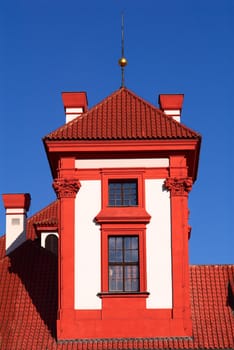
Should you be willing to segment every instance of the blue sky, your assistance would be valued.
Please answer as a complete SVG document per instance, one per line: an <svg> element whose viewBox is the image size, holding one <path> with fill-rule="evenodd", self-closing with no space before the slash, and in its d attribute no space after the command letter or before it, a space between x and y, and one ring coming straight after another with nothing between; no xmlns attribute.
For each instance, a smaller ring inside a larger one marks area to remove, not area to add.
<svg viewBox="0 0 234 350"><path fill-rule="evenodd" d="M234 203L233 199L234 187L233 133L234 51L233 35L234 31L234 0L166 0L162 1L156 0L102 0L98 1L56 0L42 0L38 1L24 0L0 1L0 101L1 126L0 151L1 166L0 179L0 193L15 193L28 192L33 196L29 216L56 199L52 187L52 178L41 138L64 123L65 119L61 96L61 91L87 91L89 108L120 87L121 79L120 69L117 63L121 53L121 12L125 12L125 55L128 60L125 77L127 87L151 103L157 105L158 93L185 93L182 122L203 136L198 178L190 195L189 203L192 234L190 241L190 262L194 264L211 264L234 263L233 248L234 244L233 225ZM5 210L1 201L0 208L0 235L5 233Z"/></svg>

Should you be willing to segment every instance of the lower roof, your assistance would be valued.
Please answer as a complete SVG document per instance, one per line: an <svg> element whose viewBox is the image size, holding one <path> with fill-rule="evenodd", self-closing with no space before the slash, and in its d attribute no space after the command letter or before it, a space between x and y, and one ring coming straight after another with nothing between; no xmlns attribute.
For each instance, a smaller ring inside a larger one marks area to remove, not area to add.
<svg viewBox="0 0 234 350"><path fill-rule="evenodd" d="M38 239L27 241L8 256L4 253L5 238L4 236L0 238L0 349L5 350L59 350L130 349L234 349L234 265L190 265L190 289L192 312L193 334L192 338L161 338L139 339L111 339L71 340L56 342L57 287L57 263L55 255L41 247Z"/></svg>

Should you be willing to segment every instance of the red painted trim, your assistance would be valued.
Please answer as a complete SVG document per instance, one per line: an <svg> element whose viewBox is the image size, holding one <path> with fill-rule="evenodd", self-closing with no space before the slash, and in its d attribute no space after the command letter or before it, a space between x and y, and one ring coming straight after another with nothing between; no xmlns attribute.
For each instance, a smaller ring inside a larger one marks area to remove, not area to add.
<svg viewBox="0 0 234 350"><path fill-rule="evenodd" d="M108 141L104 140L100 141L76 141L72 140L66 141L62 140L56 141L44 140L44 143L53 176L55 177L57 171L59 159L59 154L63 153L66 154L72 154L76 151L80 158L88 158L92 159L99 158L128 158L130 155L132 158L151 157L168 157L178 152L186 153L187 161L189 168L189 174L195 181L197 174L198 164L201 140L200 136L199 138L183 140L179 139L163 140L138 140L140 141L128 140L119 142L114 140Z"/></svg>
<svg viewBox="0 0 234 350"><path fill-rule="evenodd" d="M128 168L130 169L122 168L118 168L119 173L124 172L122 173L129 171L128 172L132 170L133 174L135 170L141 172L144 179L156 179L167 178L169 175L169 168L141 168L137 167L139 168ZM97 180L101 179L102 170L100 169L77 169L77 175L80 181L81 180ZM107 168L104 170L109 171L114 169L107 169Z"/></svg>
<svg viewBox="0 0 234 350"><path fill-rule="evenodd" d="M134 141L130 140L126 141L122 140L121 142L113 140L109 141L103 140L100 144L100 141L72 141L74 140L66 141L52 141L46 140L45 143L48 151L51 152L79 152L79 153L83 152L87 153L94 152L104 152L105 154L115 152L124 152L126 155L126 152L136 152L157 151L161 152L166 151L170 151L168 152L183 150L183 151L196 150L198 142L198 139L194 139L184 140L172 139L174 140L144 140Z"/></svg>
<svg viewBox="0 0 234 350"><path fill-rule="evenodd" d="M42 232L44 233L45 232L49 233L49 232L53 233L57 233L58 231L58 226L52 225L51 226L47 225L38 225L36 224L34 225L37 236L40 237Z"/></svg>
<svg viewBox="0 0 234 350"><path fill-rule="evenodd" d="M192 334L192 328L191 313L189 289L189 265L188 242L188 233L189 229L188 218L188 194L192 186L192 179L187 177L188 175L188 171L185 156L174 156L170 158L170 178L166 180L165 185L170 191L171 203L171 211L172 253L172 264L173 298L173 318L177 319L182 318L188 334Z"/></svg>
<svg viewBox="0 0 234 350"><path fill-rule="evenodd" d="M59 287L58 312L58 334L63 334L63 330L61 328L61 319L68 316L72 319L72 315L74 315L74 293L75 289L74 278L74 241L75 229L74 225L75 219L75 199L77 191L79 190L80 184L76 177L75 158L71 157L72 158L61 158L58 173L58 178L54 180L53 186L59 200L59 232L58 257L59 261L58 268L58 283Z"/></svg>
<svg viewBox="0 0 234 350"><path fill-rule="evenodd" d="M186 329L186 324L183 319L173 319L171 316L171 310L166 309L154 310L145 310L145 298L105 298L102 300L103 304L103 310L76 310L72 312L65 311L61 314L61 318L59 322L59 332L58 337L60 340L65 339L91 339L106 338L143 338L172 337L179 337L192 336Z"/></svg>

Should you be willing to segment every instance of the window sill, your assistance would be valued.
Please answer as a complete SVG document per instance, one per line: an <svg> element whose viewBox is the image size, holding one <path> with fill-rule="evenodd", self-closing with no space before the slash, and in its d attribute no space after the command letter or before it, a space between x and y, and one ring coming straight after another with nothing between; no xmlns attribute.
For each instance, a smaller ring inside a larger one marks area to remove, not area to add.
<svg viewBox="0 0 234 350"><path fill-rule="evenodd" d="M138 298L148 298L148 297L150 293L148 292L101 292L97 294L98 297L103 298Z"/></svg>
<svg viewBox="0 0 234 350"><path fill-rule="evenodd" d="M106 208L103 208L96 218L97 223L121 222L132 222L148 224L150 221L151 216L147 213L145 209L140 207L110 207Z"/></svg>

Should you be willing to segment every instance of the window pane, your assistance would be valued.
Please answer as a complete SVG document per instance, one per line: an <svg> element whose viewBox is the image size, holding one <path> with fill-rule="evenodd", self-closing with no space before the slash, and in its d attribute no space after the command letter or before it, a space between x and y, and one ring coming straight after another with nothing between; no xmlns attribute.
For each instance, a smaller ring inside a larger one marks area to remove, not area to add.
<svg viewBox="0 0 234 350"><path fill-rule="evenodd" d="M114 237L109 237L109 249L114 249L115 247L115 242L116 238Z"/></svg>
<svg viewBox="0 0 234 350"><path fill-rule="evenodd" d="M109 291L123 292L126 291L139 291L139 261L138 236L110 236L108 240L109 256Z"/></svg>
<svg viewBox="0 0 234 350"><path fill-rule="evenodd" d="M123 239L122 237L117 237L116 240L116 248L118 249L122 249Z"/></svg>
<svg viewBox="0 0 234 350"><path fill-rule="evenodd" d="M131 244L133 237L125 237L124 240L124 245L125 249L130 249L131 248Z"/></svg>
<svg viewBox="0 0 234 350"><path fill-rule="evenodd" d="M109 237L109 262L122 262L123 260L123 251L122 246L123 242L122 237Z"/></svg>
<svg viewBox="0 0 234 350"><path fill-rule="evenodd" d="M138 250L127 250L125 251L124 260L126 262L138 262Z"/></svg>
<svg viewBox="0 0 234 350"><path fill-rule="evenodd" d="M109 202L109 206L135 206L138 204L137 193L138 188L137 187L137 180L112 180L114 181L109 181L108 190Z"/></svg>
<svg viewBox="0 0 234 350"><path fill-rule="evenodd" d="M121 266L109 266L109 291L123 291L123 267Z"/></svg>
<svg viewBox="0 0 234 350"><path fill-rule="evenodd" d="M125 291L138 291L139 289L138 269L138 266L134 266L136 265L132 266L126 266L125 269L125 282L124 280L125 286Z"/></svg>

